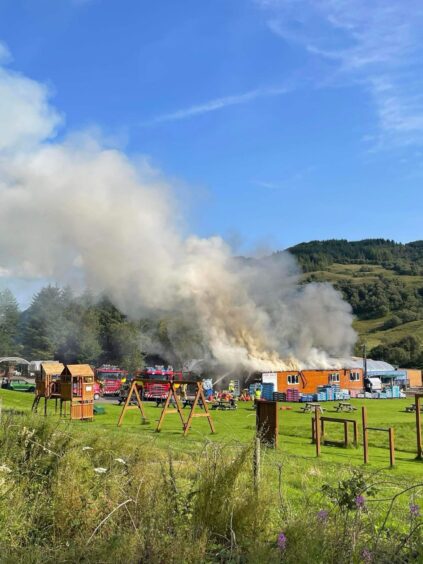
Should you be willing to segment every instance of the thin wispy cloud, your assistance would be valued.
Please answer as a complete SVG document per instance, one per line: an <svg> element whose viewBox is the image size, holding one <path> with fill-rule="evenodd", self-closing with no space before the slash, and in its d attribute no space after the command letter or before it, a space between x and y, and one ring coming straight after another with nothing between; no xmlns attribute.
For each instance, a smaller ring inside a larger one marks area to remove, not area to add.
<svg viewBox="0 0 423 564"><path fill-rule="evenodd" d="M259 180L254 180L253 179L252 184L260 188L264 188L270 190L279 190L285 187L283 186L285 185L274 182Z"/></svg>
<svg viewBox="0 0 423 564"><path fill-rule="evenodd" d="M244 93L212 99L201 104L195 105L168 113L157 116L144 124L151 125L167 122L182 120L220 110L229 107L248 103L261 98L277 96L288 92L289 88L285 86L284 87L268 88L261 88L248 91Z"/></svg>
<svg viewBox="0 0 423 564"><path fill-rule="evenodd" d="M423 71L423 3L419 0L324 0L255 0L264 11L270 30L288 42L300 45L311 55L328 62L328 74L334 83L355 81L367 89L375 104L379 127L378 145L423 143L423 98L420 94Z"/></svg>

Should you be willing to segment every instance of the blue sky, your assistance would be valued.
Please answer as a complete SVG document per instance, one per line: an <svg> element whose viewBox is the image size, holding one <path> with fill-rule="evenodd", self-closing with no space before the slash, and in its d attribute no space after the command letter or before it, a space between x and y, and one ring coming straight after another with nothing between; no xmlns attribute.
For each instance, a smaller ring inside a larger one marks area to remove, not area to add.
<svg viewBox="0 0 423 564"><path fill-rule="evenodd" d="M0 37L13 56L9 67L51 87L53 104L66 118L60 135L88 127L98 127L131 156L148 155L152 163L174 181L187 204L189 230L201 236L221 234L239 251L264 246L274 250L312 239L383 237L405 242L422 238L421 226L423 167L423 61L423 6L419 0L349 0L154 0L0 0Z"/></svg>

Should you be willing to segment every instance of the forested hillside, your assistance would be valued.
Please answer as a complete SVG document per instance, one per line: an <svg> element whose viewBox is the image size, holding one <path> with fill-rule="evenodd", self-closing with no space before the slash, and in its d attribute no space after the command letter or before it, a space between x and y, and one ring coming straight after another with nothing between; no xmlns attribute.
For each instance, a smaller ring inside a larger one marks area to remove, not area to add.
<svg viewBox="0 0 423 564"><path fill-rule="evenodd" d="M423 340L423 241L417 241L406 244L400 244L393 241L381 239L369 239L360 241L349 242L345 240L314 241L300 244L289 249L296 257L304 271L304 283L315 281L330 281L351 305L356 318L354 325L360 337L356 352L360 353L363 344L366 344L371 356L389 361L396 365L407 366L423 366L422 344Z"/></svg>
<svg viewBox="0 0 423 564"><path fill-rule="evenodd" d="M367 239L359 241L335 240L313 241L297 245L287 249L296 256L304 271L309 272L317 270L323 270L335 263L344 264L376 264L400 274L423 275L423 240L402 244L390 240L380 239Z"/></svg>

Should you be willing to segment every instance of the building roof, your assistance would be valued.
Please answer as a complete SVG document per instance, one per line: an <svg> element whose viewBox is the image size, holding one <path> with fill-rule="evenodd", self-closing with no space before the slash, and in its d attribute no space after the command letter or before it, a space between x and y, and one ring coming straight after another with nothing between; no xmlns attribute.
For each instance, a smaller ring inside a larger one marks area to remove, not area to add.
<svg viewBox="0 0 423 564"><path fill-rule="evenodd" d="M51 376L61 374L64 368L63 364L59 362L44 362L42 363L41 364L41 371L47 375Z"/></svg>
<svg viewBox="0 0 423 564"><path fill-rule="evenodd" d="M367 359L367 373L376 372L391 372L395 370L394 366L384 361L379 360ZM364 359L359 357L351 357L347 362L345 368L364 368Z"/></svg>
<svg viewBox="0 0 423 564"><path fill-rule="evenodd" d="M63 373L68 373L72 375L73 376L90 376L94 377L94 373L90 365L86 364L76 364L74 365L66 365L65 370L64 368Z"/></svg>

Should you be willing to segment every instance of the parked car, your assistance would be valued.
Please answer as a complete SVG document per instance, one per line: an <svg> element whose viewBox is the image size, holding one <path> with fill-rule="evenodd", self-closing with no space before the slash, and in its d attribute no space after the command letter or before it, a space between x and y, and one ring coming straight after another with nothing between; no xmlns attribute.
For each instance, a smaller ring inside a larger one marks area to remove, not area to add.
<svg viewBox="0 0 423 564"><path fill-rule="evenodd" d="M14 391L33 392L35 391L35 383L33 380L22 378L14 378L10 379L6 378L3 378L2 385L1 387L5 389L9 389Z"/></svg>

